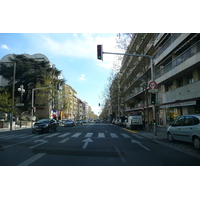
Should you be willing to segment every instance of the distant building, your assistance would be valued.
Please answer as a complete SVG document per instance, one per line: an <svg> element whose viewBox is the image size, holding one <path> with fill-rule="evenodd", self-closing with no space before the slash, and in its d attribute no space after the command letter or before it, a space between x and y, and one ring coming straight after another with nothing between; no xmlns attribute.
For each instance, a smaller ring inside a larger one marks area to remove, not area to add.
<svg viewBox="0 0 200 200"><path fill-rule="evenodd" d="M77 93L70 85L66 84L65 83L63 90L64 88L63 99L65 99L66 105L64 109L63 110L63 118L76 120L78 113L78 104Z"/></svg>

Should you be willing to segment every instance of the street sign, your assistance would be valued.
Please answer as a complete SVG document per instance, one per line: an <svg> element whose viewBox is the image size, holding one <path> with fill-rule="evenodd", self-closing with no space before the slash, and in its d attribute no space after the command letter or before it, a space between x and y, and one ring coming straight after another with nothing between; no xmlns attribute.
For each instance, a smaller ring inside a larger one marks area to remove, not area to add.
<svg viewBox="0 0 200 200"><path fill-rule="evenodd" d="M149 86L150 89L155 89L159 86L158 85L155 81L151 81L148 86Z"/></svg>
<svg viewBox="0 0 200 200"><path fill-rule="evenodd" d="M147 91L150 93L157 93L158 91L158 89L151 89Z"/></svg>
<svg viewBox="0 0 200 200"><path fill-rule="evenodd" d="M19 103L17 104L15 105L17 106L24 106L24 103Z"/></svg>

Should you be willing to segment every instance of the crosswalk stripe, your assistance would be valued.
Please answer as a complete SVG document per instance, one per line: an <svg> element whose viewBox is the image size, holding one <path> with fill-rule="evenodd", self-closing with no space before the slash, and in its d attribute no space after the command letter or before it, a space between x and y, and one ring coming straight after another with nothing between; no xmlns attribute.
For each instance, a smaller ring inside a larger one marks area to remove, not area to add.
<svg viewBox="0 0 200 200"><path fill-rule="evenodd" d="M118 138L118 136L114 133L110 133L111 137L114 138Z"/></svg>
<svg viewBox="0 0 200 200"><path fill-rule="evenodd" d="M122 135L126 138L132 138L128 135L123 133L120 135Z"/></svg>
<svg viewBox="0 0 200 200"><path fill-rule="evenodd" d="M98 133L98 137L103 138L105 137L105 134L103 133Z"/></svg>
<svg viewBox="0 0 200 200"><path fill-rule="evenodd" d="M69 135L70 134L72 133L66 133L64 134L63 134L57 137L64 137Z"/></svg>
<svg viewBox="0 0 200 200"><path fill-rule="evenodd" d="M84 136L87 137L92 137L93 133L88 133Z"/></svg>
<svg viewBox="0 0 200 200"><path fill-rule="evenodd" d="M18 138L26 138L32 136L30 135L27 135L23 136Z"/></svg>
<svg viewBox="0 0 200 200"><path fill-rule="evenodd" d="M50 135L49 135L44 138L48 138L53 137L59 134L61 133L55 133Z"/></svg>
<svg viewBox="0 0 200 200"><path fill-rule="evenodd" d="M66 138L62 140L58 143L64 143L70 139L71 138Z"/></svg>
<svg viewBox="0 0 200 200"><path fill-rule="evenodd" d="M77 137L81 135L83 133L77 133L71 136L72 137Z"/></svg>
<svg viewBox="0 0 200 200"><path fill-rule="evenodd" d="M44 137L45 136L49 134L47 133L45 134L43 134L32 137L30 138L35 138L33 139L38 138L42 136Z"/></svg>

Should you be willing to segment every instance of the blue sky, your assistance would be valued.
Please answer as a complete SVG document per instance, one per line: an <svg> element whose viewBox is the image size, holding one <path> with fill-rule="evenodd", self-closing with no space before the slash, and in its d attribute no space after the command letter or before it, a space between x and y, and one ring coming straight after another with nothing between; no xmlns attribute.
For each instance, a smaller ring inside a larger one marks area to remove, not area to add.
<svg viewBox="0 0 200 200"><path fill-rule="evenodd" d="M37 53L41 53L47 56L51 63L55 64L56 68L62 71L63 76L66 80L66 84L68 84L76 90L78 98L88 103L96 114L100 113L99 103L102 103L102 93L110 75L113 66L113 62L116 57L112 55L104 55L103 62L97 59L97 44L103 44L104 51L109 52L116 52L116 33L93 33L91 34L83 33L17 33L0 33L0 59L7 54L21 54L26 53L31 55Z"/></svg>

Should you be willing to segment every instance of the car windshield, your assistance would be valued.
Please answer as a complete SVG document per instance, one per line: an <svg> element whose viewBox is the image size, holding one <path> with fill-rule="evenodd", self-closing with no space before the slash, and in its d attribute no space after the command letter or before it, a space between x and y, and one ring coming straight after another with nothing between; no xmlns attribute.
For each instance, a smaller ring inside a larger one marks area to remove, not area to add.
<svg viewBox="0 0 200 200"><path fill-rule="evenodd" d="M49 123L50 119L42 119L36 122L37 123Z"/></svg>

